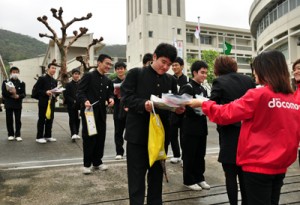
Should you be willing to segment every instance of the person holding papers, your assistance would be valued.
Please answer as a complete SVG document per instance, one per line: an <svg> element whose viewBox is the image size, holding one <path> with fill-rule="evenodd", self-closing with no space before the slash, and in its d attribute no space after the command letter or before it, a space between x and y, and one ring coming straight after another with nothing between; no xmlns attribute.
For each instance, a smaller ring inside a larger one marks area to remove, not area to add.
<svg viewBox="0 0 300 205"><path fill-rule="evenodd" d="M67 83L65 87L65 91L63 92L64 96L64 102L67 106L68 113L69 117L69 124L71 135L72 142L75 142L76 139L80 139L79 133L80 121L79 114L80 106L76 97L76 95L80 78L80 70L79 68L75 68L71 70L72 75L72 79L71 82Z"/></svg>
<svg viewBox="0 0 300 205"><path fill-rule="evenodd" d="M146 182L145 178L147 173L147 204L162 204L162 193L163 169L159 161L157 161L150 167L149 163L148 146L148 140L150 113L152 110L152 104L149 96L154 95L161 98L162 93L177 93L177 86L174 77L166 73L177 56L177 52L175 47L169 44L161 43L156 48L153 55L153 62L146 67L140 68L133 68L129 70L124 81L121 86L121 94L124 104L128 109L126 124L125 140L127 141L126 153L127 157L128 185L129 191L129 199L131 205L140 204L144 204ZM155 111L160 117L165 130L165 136L168 137L169 123L169 115L170 111L159 109L155 107ZM175 112L182 113L184 108L177 108ZM168 140L165 138L165 150L168 145Z"/></svg>
<svg viewBox="0 0 300 205"><path fill-rule="evenodd" d="M10 79L4 80L2 86L2 95L5 100L4 102L6 113L6 123L8 134L8 140L11 141L15 140L19 142L22 141L21 134L21 128L22 122L21 124L22 102L25 97L26 97L25 88L25 84L23 81L19 80L19 75L20 71L19 68L15 67L11 67L10 70ZM15 130L14 128L14 124L13 120L15 116Z"/></svg>
<svg viewBox="0 0 300 205"><path fill-rule="evenodd" d="M182 157L183 161L183 182L185 186L192 190L210 189L210 186L206 182L204 177L205 167L205 163L206 145L208 132L207 121L206 117L201 110L192 108L186 105L186 110L184 114L182 125L183 135L183 143L182 141L183 155ZM182 86L178 94L188 94L196 98L196 95L207 97L207 92L201 85L207 77L208 66L205 62L201 61L196 61L191 65L192 80L187 84Z"/></svg>
<svg viewBox="0 0 300 205"><path fill-rule="evenodd" d="M126 69L126 64L123 62L117 62L115 65L115 71L117 75L117 78L113 80L114 86L114 111L113 115L114 123L114 138L116 149L116 155L115 159L118 160L122 159L124 154L124 150L123 146L124 142L123 135L125 129L126 115L126 111L123 109L126 109L120 101L121 97L120 92L120 86L124 79L125 79Z"/></svg>
<svg viewBox="0 0 300 205"><path fill-rule="evenodd" d="M181 158L180 147L182 147L182 118L178 116L174 113L172 113L170 117L170 142L173 153L173 157L170 160L170 162L176 164L180 162L181 162ZM173 69L175 80L176 78L178 88L182 88L181 87L189 82L189 78L183 73L184 63L183 59L179 57L177 57L173 63L172 66L172 71ZM178 141L178 133L179 131L179 139ZM180 139L180 145L179 142Z"/></svg>
<svg viewBox="0 0 300 205"><path fill-rule="evenodd" d="M54 63L50 63L47 68L46 73L46 75L39 77L36 86L38 90L38 114L37 131L36 142L41 144L49 142L54 142L57 140L56 139L52 137L52 127L54 116L54 110L56 98L58 95L51 90L55 89L57 86L57 80L55 80L53 76L55 75L56 71L56 66L58 66ZM49 99L50 101L50 106L51 110L50 119L46 119L46 115Z"/></svg>
<svg viewBox="0 0 300 205"><path fill-rule="evenodd" d="M83 150L83 164L84 162L83 173L86 174L90 174L92 170L99 170L103 171L108 169L107 165L103 164L102 159L104 153L104 149L106 134L106 105L110 106L110 107L114 105L113 92L113 84L111 80L104 74L108 72L112 65L112 58L105 54L100 54L97 61L98 67L91 72L85 73L80 82L78 88L77 98L82 107L81 111L82 121L82 128ZM93 120L89 117L94 117L94 120ZM95 121L92 123L90 122Z"/></svg>

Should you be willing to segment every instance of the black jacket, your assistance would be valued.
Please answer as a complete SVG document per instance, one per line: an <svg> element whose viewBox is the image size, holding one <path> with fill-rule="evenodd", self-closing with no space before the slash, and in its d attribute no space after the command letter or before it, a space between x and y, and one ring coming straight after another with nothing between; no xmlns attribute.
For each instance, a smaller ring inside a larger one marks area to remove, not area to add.
<svg viewBox="0 0 300 205"><path fill-rule="evenodd" d="M25 83L19 80L20 79L13 80L15 79L11 79L7 80L4 80L2 86L2 94L4 101L5 108L17 109L21 109L22 107L22 102L25 97L26 97L25 88ZM14 84L16 90L16 94L20 95L18 99L14 99L12 96L12 95L6 88L6 84L9 80L10 81Z"/></svg>
<svg viewBox="0 0 300 205"><path fill-rule="evenodd" d="M217 78L213 81L211 94L210 99L214 101L218 104L226 104L237 99L241 97L245 94L248 89L255 88L255 84L251 78L245 75L240 74L236 73L230 73L228 74L222 75ZM224 126L217 125L217 130L219 133L219 141L220 147L219 158L218 160L223 163L229 163L236 164L236 153L239 135L241 122L233 124Z"/></svg>
<svg viewBox="0 0 300 205"><path fill-rule="evenodd" d="M124 109L123 101L122 103L117 95L114 95L114 109L113 118L116 119L123 119L123 121L126 117L127 113ZM118 84L123 82L123 80L121 80L121 79L117 77L117 78L112 81L114 84Z"/></svg>
<svg viewBox="0 0 300 205"><path fill-rule="evenodd" d="M52 77L49 75L47 74L38 78L36 86L38 90L39 102L39 106L47 106L48 104L49 96L45 93L49 90L51 90L57 87L57 80L56 80ZM56 98L55 94L54 97L52 99L51 103L55 104L55 96Z"/></svg>
<svg viewBox="0 0 300 205"><path fill-rule="evenodd" d="M125 106L129 108L127 115L126 122L126 128L125 139L129 142L142 145L148 145L148 140L149 118L150 114L145 109L145 102L150 99L151 94L161 97L163 93L177 93L177 87L175 78L171 75L166 73L162 75L158 75L154 69L150 65L143 68L134 68L129 71L126 77L121 86L121 95L124 102ZM168 120L170 112L168 111L155 108L156 113L158 113L161 119L165 129L166 135L166 138L168 135L169 124Z"/></svg>
<svg viewBox="0 0 300 205"><path fill-rule="evenodd" d="M186 106L186 110L184 114L182 128L184 137L192 137L206 136L208 133L207 120L205 115L200 115L200 113L195 109L188 106ZM185 85L182 86L179 92L180 96L181 95L185 93L190 95L194 97L195 99L196 95L202 95L207 98L207 91L199 84L193 80L190 81L190 82Z"/></svg>
<svg viewBox="0 0 300 205"><path fill-rule="evenodd" d="M104 75L100 74L98 70L94 70L94 71L86 73L84 75L80 81L78 87L77 98L83 109L85 109L85 105L83 104L88 100L89 100L91 104L92 104L98 101L100 101L93 106L94 110L100 109L101 111L101 119L105 120L106 118L106 102L107 102L109 98L113 98L113 84L111 80L107 77ZM99 116L95 116L96 119Z"/></svg>
<svg viewBox="0 0 300 205"><path fill-rule="evenodd" d="M71 82L67 83L65 87L65 91L63 92L64 100L64 104L68 104L66 105L71 106L75 108L74 106L78 107L79 103L77 103L77 99L76 96L78 88L79 82L77 82L73 80Z"/></svg>

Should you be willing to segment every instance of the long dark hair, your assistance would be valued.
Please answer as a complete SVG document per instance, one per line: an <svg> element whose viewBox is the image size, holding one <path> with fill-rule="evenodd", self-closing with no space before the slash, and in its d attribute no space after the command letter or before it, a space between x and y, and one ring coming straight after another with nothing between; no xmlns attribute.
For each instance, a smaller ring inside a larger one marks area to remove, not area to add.
<svg viewBox="0 0 300 205"><path fill-rule="evenodd" d="M261 84L270 86L272 90L276 93L282 93L286 94L293 93L293 91L290 84L290 76L287 65L286 60L284 56L280 51L272 50L271 51L267 51L263 52L256 57L255 58L253 62L253 67L258 79Z"/></svg>

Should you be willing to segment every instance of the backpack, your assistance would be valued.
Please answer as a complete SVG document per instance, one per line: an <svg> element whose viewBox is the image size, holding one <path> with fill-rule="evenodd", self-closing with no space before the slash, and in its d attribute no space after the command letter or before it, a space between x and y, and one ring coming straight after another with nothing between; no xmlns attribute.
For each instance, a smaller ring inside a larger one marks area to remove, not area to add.
<svg viewBox="0 0 300 205"><path fill-rule="evenodd" d="M38 101L39 97L37 85L39 78L36 83L34 85L32 89L31 98L37 99Z"/></svg>

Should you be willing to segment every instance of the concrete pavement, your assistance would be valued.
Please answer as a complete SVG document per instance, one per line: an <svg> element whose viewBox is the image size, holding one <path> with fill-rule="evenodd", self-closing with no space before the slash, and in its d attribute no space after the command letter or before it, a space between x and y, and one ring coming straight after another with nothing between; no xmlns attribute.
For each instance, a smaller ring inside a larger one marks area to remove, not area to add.
<svg viewBox="0 0 300 205"><path fill-rule="evenodd" d="M11 142L7 141L7 134L5 124L5 112L0 112L0 204L7 205L38 205L93 204L129 204L128 199L127 179L126 160L114 161L115 154L113 140L113 124L111 115L108 116L107 127L107 136L104 161L110 168L106 171L100 171L94 172L90 175L83 175L81 170L82 166L82 141L80 140L75 143L71 142L69 134L68 121L67 113L55 113L55 117L53 131L53 135L59 141L45 144L39 144L35 142L37 114L36 103L25 103L23 111L22 120L23 124L22 129L23 142ZM183 204L228 204L222 169L220 165L217 161L217 146L218 148L217 136L209 136L209 152L206 157L206 180L211 186L211 190L199 191L191 191L184 187L182 183L182 167L178 164L172 164L167 161L166 165L169 181L169 183L164 182L163 191L163 196L164 204L180 205ZM281 196L280 204L300 204L300 169L296 162L289 170L287 174ZM210 134L214 133L214 127L210 127Z"/></svg>

